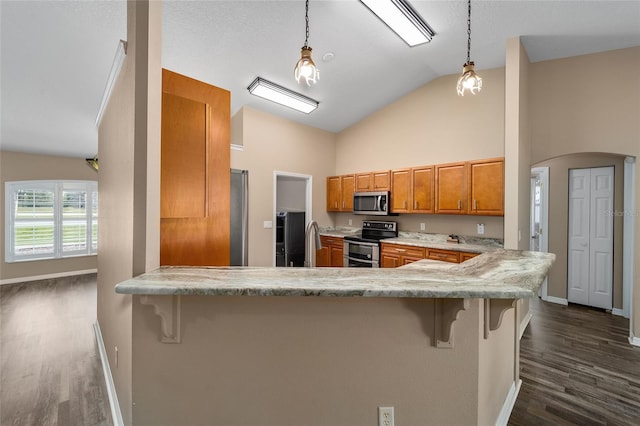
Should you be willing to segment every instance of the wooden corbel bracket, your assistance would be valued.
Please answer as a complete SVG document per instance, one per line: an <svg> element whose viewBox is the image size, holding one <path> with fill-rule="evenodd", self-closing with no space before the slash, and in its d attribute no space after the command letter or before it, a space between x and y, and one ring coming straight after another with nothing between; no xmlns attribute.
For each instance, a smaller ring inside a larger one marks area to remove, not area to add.
<svg viewBox="0 0 640 426"><path fill-rule="evenodd" d="M518 299L484 299L484 314L485 318L484 323L484 338L488 339L490 330L491 331L497 330L501 325L504 314L508 309L515 308L518 301Z"/></svg>
<svg viewBox="0 0 640 426"><path fill-rule="evenodd" d="M454 333L453 324L458 318L460 311L469 309L470 299L435 299L434 320L435 327L434 334L434 343L437 348L453 348L454 342Z"/></svg>
<svg viewBox="0 0 640 426"><path fill-rule="evenodd" d="M140 295L140 304L153 306L154 312L160 319L160 341L164 343L181 343L180 327L181 307L181 300L179 295Z"/></svg>

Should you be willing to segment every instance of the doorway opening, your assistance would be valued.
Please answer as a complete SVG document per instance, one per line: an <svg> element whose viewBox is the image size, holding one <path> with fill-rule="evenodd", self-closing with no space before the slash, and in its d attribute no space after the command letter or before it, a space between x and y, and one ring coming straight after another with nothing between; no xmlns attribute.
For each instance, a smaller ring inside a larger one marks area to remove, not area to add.
<svg viewBox="0 0 640 426"><path fill-rule="evenodd" d="M531 169L531 175L530 232L531 237L530 246L530 251L548 252L548 220L549 214L548 210L549 204L549 167L536 167ZM546 301L548 300L548 287L547 279L546 277L539 291L539 296Z"/></svg>
<svg viewBox="0 0 640 426"><path fill-rule="evenodd" d="M312 219L312 176L303 174L279 171L274 171L274 198L273 203L274 207L273 218L274 227L273 232L273 266L303 266L304 258L304 228ZM302 231L299 230L302 225Z"/></svg>

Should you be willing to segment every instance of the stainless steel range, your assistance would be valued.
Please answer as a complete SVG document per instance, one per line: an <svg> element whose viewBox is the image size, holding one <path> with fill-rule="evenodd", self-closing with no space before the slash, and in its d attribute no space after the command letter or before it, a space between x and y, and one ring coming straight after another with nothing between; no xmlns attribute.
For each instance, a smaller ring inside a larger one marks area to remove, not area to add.
<svg viewBox="0 0 640 426"><path fill-rule="evenodd" d="M357 267L378 268L380 264L380 240L388 238L398 237L397 222L387 221L368 221L364 220L362 226L362 232L360 236L348 236L344 237L344 263L344 267Z"/></svg>

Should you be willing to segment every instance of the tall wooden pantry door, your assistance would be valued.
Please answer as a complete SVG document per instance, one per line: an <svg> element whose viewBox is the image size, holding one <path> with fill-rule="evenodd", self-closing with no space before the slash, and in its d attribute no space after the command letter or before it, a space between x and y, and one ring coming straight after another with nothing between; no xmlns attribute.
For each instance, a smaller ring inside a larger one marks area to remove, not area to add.
<svg viewBox="0 0 640 426"><path fill-rule="evenodd" d="M569 171L568 276L568 301L606 309L612 309L613 289L613 223L614 171L613 166L587 169L573 169Z"/></svg>
<svg viewBox="0 0 640 426"><path fill-rule="evenodd" d="M229 265L230 227L230 92L163 69L161 157L161 184L160 265L219 266Z"/></svg>

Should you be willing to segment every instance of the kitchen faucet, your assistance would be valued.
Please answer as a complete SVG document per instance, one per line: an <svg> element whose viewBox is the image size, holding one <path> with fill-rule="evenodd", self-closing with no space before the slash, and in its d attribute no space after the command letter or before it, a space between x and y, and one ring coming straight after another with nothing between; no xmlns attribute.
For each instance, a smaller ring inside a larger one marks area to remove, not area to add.
<svg viewBox="0 0 640 426"><path fill-rule="evenodd" d="M304 267L315 267L315 263L314 259L313 252L322 248L320 239L319 230L317 222L312 220L307 224L305 232L305 254ZM315 244L311 244L313 246L310 250L310 237L312 232L315 232Z"/></svg>

